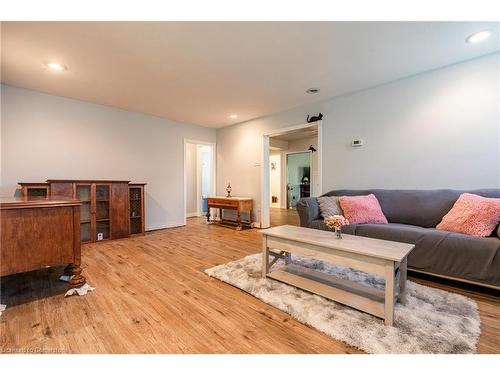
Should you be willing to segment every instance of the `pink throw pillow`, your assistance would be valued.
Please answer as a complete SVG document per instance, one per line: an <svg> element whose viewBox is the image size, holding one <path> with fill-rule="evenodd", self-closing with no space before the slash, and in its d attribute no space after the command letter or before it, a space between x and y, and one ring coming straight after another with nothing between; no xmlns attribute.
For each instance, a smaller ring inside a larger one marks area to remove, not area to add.
<svg viewBox="0 0 500 375"><path fill-rule="evenodd" d="M385 216L375 195L372 194L364 196L344 196L339 198L339 202L344 214L344 217L348 220L350 224L387 224L388 222Z"/></svg>
<svg viewBox="0 0 500 375"><path fill-rule="evenodd" d="M490 236L496 227L500 222L500 199L496 198L486 198L478 195L467 193L462 193L452 208L443 218L441 222L437 225L436 229L446 231L466 234L478 237L485 237Z"/></svg>

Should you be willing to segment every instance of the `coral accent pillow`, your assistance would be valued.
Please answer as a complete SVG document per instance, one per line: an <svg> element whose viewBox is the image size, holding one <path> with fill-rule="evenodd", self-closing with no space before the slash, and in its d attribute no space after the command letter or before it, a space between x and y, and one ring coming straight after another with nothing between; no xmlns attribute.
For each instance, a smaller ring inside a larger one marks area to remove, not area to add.
<svg viewBox="0 0 500 375"><path fill-rule="evenodd" d="M466 234L478 237L485 237L490 236L500 222L500 198L486 198L478 195L467 193L462 193L452 208L443 218L441 222L437 225L436 229L446 231Z"/></svg>
<svg viewBox="0 0 500 375"><path fill-rule="evenodd" d="M374 194L363 196L344 196L339 198L339 202L344 214L344 217L348 220L350 224L387 224L388 222L383 212L377 199Z"/></svg>

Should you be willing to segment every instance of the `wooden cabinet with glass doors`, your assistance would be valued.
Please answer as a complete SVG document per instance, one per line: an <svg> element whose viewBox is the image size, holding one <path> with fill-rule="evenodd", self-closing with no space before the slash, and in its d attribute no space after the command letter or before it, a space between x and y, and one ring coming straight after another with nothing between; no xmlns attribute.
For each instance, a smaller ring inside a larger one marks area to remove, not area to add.
<svg viewBox="0 0 500 375"><path fill-rule="evenodd" d="M82 202L80 213L80 234L82 243L86 243L104 240L122 238L127 237L132 234L144 234L144 184L132 184L128 181L84 180L48 180L45 184L36 185L36 188L46 185L48 194L52 197L65 197L76 198ZM22 196L35 197L28 192L40 192L34 190L35 184L31 183L27 184L20 183Z"/></svg>

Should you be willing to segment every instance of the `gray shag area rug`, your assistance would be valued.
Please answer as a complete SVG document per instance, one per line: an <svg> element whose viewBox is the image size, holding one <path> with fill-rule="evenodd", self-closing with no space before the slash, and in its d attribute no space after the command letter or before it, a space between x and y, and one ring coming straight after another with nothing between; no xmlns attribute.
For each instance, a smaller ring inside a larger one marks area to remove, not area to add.
<svg viewBox="0 0 500 375"><path fill-rule="evenodd" d="M385 326L381 319L300 289L271 279L261 277L262 254L254 254L239 260L211 268L205 271L210 276L230 284L287 313L299 321L317 329L336 339L369 353L388 353L399 354L422 353L475 353L480 333L480 319L476 302L466 297L437 289L424 286L408 281L407 286L408 293L406 305L396 304L394 327ZM384 280L380 277L351 269L298 256L293 256L293 263L343 278L356 281L374 288L384 289ZM272 269L283 267L284 263L280 259Z"/></svg>

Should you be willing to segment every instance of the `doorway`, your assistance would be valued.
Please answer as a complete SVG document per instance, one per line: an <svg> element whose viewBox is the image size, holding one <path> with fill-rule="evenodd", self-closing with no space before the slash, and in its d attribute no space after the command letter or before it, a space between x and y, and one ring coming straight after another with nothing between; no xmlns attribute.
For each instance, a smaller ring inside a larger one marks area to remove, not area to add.
<svg viewBox="0 0 500 375"><path fill-rule="evenodd" d="M321 121L313 123L305 124L264 135L263 154L262 197L261 228L285 224L298 225L299 219L295 207L300 198L321 195Z"/></svg>
<svg viewBox="0 0 500 375"><path fill-rule="evenodd" d="M309 197L311 196L311 190L310 188L312 163L311 152L307 151L308 152L295 152L286 154L286 180L287 194L286 209L294 209L299 199Z"/></svg>
<svg viewBox="0 0 500 375"><path fill-rule="evenodd" d="M215 143L209 143L200 141L188 140L184 140L184 206L185 218L203 216L207 211L207 197L215 194L216 173L215 166Z"/></svg>

